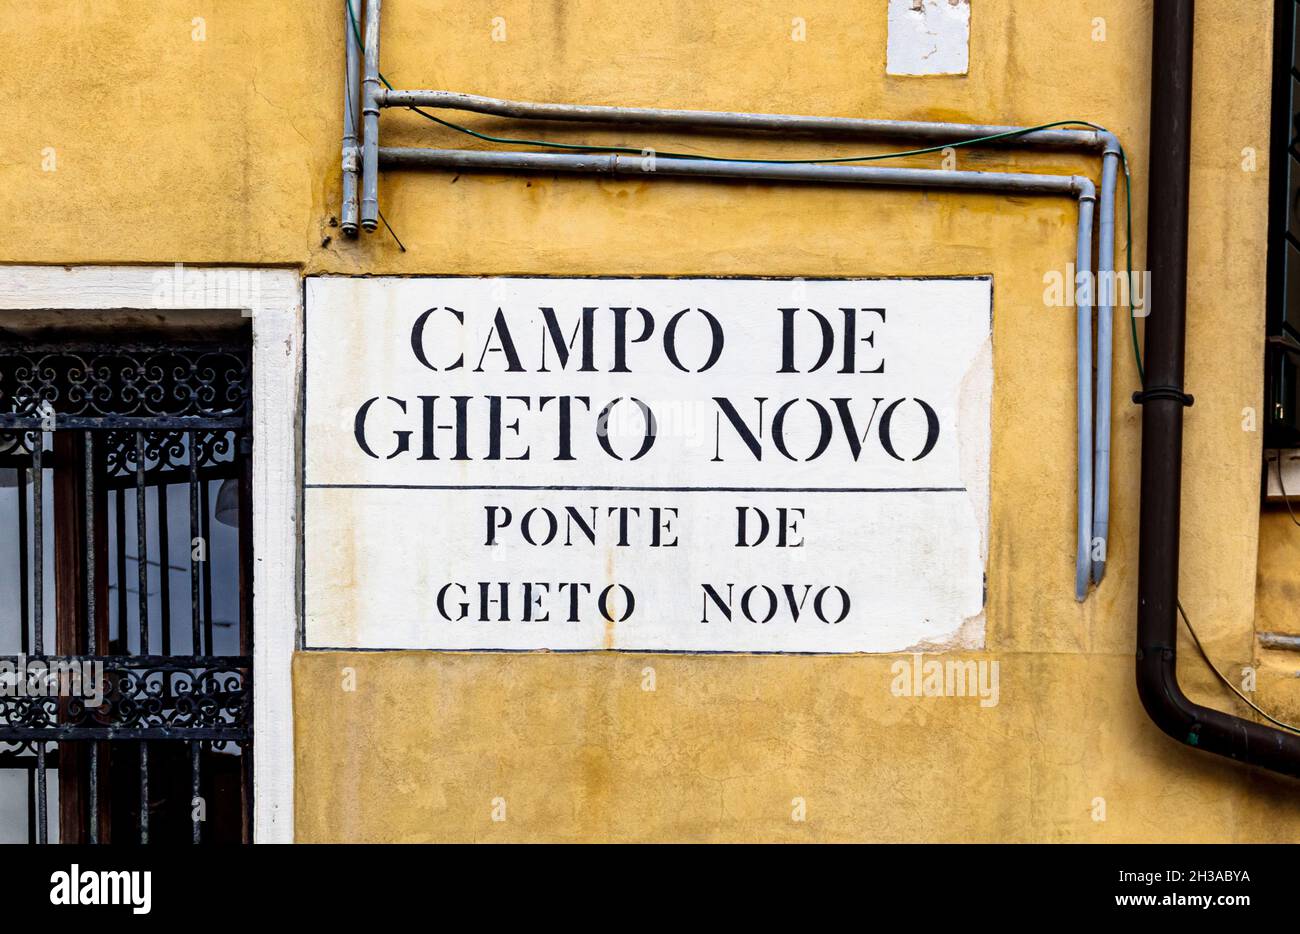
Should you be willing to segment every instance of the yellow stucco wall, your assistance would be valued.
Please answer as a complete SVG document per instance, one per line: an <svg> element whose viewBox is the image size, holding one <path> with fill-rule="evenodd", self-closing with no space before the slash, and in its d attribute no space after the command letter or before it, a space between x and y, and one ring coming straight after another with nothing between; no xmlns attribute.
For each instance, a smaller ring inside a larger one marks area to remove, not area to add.
<svg viewBox="0 0 1300 934"><path fill-rule="evenodd" d="M1117 329L1110 565L1105 583L1082 606L1074 601L1074 311L1044 307L1043 275L1073 258L1073 205L1058 199L683 182L384 174L380 202L408 252L382 232L348 243L329 222L338 213L342 22L333 0L159 0L153 4L60 0L10 15L0 36L0 84L12 110L0 143L0 262L285 263L308 273L886 275L993 274L995 295L992 493L986 647L969 657L1000 661L1001 703L892 697L891 657L742 657L639 655L300 654L294 659L297 831L300 840L570 839L991 840L1293 840L1300 836L1298 785L1178 746L1146 720L1133 689L1139 414L1127 397L1137 380L1125 330ZM583 2L387 0L382 68L397 87L437 87L528 99L1029 124L1072 117L1100 122L1120 134L1134 166L1136 266L1142 268L1151 5L1130 0L974 0L969 77L886 78L884 4L590 0ZM1242 431L1242 409L1260 406L1270 5L1204 0L1198 3L1187 375L1198 404L1187 415L1181 598L1223 671L1254 661L1260 435ZM862 152L868 146L567 130L542 126L534 134L749 155ZM1097 172L1092 160L1046 153L970 154L960 166ZM400 113L385 114L385 143L480 145ZM1197 700L1242 711L1186 648L1181 679ZM1259 700L1297 707L1293 682L1263 676ZM806 21L807 41L791 42L792 16ZM1242 170L1244 148L1258 150L1259 171ZM791 820L792 798L806 800L807 821ZM506 42L492 41L493 17L505 18ZM492 821L493 798L506 799L506 821ZM343 668L355 669L357 691L342 691ZM644 668L654 667L657 691L642 691ZM43 152L53 147L58 171L42 171Z"/></svg>

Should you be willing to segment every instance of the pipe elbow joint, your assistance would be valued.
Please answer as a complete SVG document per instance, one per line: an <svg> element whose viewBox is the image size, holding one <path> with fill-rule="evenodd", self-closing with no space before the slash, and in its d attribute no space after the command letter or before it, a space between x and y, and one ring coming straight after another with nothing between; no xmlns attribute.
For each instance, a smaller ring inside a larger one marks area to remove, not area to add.
<svg viewBox="0 0 1300 934"><path fill-rule="evenodd" d="M1085 176L1080 176L1076 175L1071 177L1072 181L1072 187L1079 201L1091 201L1095 202L1097 198L1096 186L1091 180Z"/></svg>
<svg viewBox="0 0 1300 934"><path fill-rule="evenodd" d="M1184 744L1199 745L1200 719L1197 714L1197 706L1188 699L1177 682L1172 650L1165 648L1149 648L1138 652L1137 663L1137 687L1140 700L1150 719L1166 734Z"/></svg>
<svg viewBox="0 0 1300 934"><path fill-rule="evenodd" d="M1122 156L1122 148L1118 136L1109 130L1100 130L1098 133L1098 142L1103 156L1109 155L1118 156Z"/></svg>

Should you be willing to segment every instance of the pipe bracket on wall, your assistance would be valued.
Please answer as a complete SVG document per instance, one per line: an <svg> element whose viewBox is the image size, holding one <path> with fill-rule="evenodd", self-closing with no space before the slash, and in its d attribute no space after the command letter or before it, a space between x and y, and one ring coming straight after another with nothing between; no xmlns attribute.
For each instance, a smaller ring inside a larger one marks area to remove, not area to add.
<svg viewBox="0 0 1300 934"><path fill-rule="evenodd" d="M1194 397L1182 391L1178 386L1154 386L1141 391L1133 392L1132 401L1136 404L1142 405L1150 401L1162 399L1171 399L1181 402L1184 407L1191 407L1194 403Z"/></svg>

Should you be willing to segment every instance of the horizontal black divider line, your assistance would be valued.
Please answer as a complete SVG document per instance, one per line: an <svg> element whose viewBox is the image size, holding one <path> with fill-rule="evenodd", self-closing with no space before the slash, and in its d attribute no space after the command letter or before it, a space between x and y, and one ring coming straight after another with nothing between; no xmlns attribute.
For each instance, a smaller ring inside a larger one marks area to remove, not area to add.
<svg viewBox="0 0 1300 934"><path fill-rule="evenodd" d="M862 487L858 488L736 487L606 486L576 485L454 485L305 483L305 489L389 490L470 491L544 491L639 492L724 492L747 493L934 493L967 492L967 487Z"/></svg>

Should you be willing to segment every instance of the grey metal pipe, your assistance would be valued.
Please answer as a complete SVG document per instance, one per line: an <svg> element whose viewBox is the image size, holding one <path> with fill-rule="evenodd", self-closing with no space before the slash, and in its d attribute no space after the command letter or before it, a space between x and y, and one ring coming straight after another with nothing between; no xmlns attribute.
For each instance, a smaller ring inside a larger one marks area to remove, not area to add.
<svg viewBox="0 0 1300 934"><path fill-rule="evenodd" d="M1094 211L1097 193L1092 181L1082 176L936 170L837 164L756 163L608 153L551 153L380 147L377 159L384 167L500 172L562 172L644 177L656 176L728 178L791 182L849 184L1066 195L1079 200L1077 270L1090 273ZM1077 335L1078 425L1076 598L1085 600L1092 575L1094 487L1092 392L1092 284L1079 295ZM1115 180L1114 173L1104 180L1103 200L1109 197L1109 249L1100 251L1113 257L1113 211ZM1108 485L1109 461L1107 457L1105 478L1101 482Z"/></svg>
<svg viewBox="0 0 1300 934"><path fill-rule="evenodd" d="M1096 393L1094 436L1094 492L1092 535L1094 547L1091 575L1092 582L1100 584L1105 572L1108 541L1112 384L1113 368L1113 330L1116 293L1115 266L1116 191L1121 153L1113 136L1103 156L1101 183L1097 268L1098 291L1095 299L1097 307Z"/></svg>
<svg viewBox="0 0 1300 934"><path fill-rule="evenodd" d="M377 229L379 212L378 195L378 155L379 107L377 96L382 87L379 76L380 0L366 0L364 39L364 73L362 97L363 116L361 225L367 232Z"/></svg>
<svg viewBox="0 0 1300 934"><path fill-rule="evenodd" d="M627 126L650 126L695 129L745 130L855 137L885 140L921 140L936 144L1016 132L1022 127L837 117L619 107L515 101L441 90L379 90L375 98L380 107L427 107L463 111L526 120L604 123ZM1000 141L1008 145L1027 144L1045 148L1103 150L1106 135L1094 130L1051 128Z"/></svg>
<svg viewBox="0 0 1300 934"><path fill-rule="evenodd" d="M360 50L354 34L352 0L344 0L345 68L344 95L344 128L342 142L342 201L340 224L345 235L354 236L358 233L358 190L360 155L357 123L361 89Z"/></svg>
<svg viewBox="0 0 1300 934"><path fill-rule="evenodd" d="M1093 182L1082 176L1019 173L956 171L834 164L754 163L608 153L580 154L380 147L378 155L381 166L395 168L425 168L506 172L559 172L652 178L656 176L730 178L776 181L859 184L894 187L917 187L1062 195L1095 198Z"/></svg>
<svg viewBox="0 0 1300 934"><path fill-rule="evenodd" d="M1092 350L1093 328L1091 268L1092 230L1096 196L1094 191L1079 197L1079 209L1076 271L1077 339L1077 515L1076 600L1083 601L1087 596L1090 582L1093 533L1093 436L1092 432L1093 378Z"/></svg>
<svg viewBox="0 0 1300 934"><path fill-rule="evenodd" d="M871 166L752 163L614 154L574 154L390 148L380 148L379 157L383 166L505 172L567 172L652 178L657 176L718 177L775 181L839 183L1065 195L1078 199L1077 269L1090 272L1096 188L1087 177L1009 173L948 171ZM1092 288L1085 278L1085 288L1079 290L1077 335L1078 543L1076 570L1076 598L1085 599L1091 576L1093 501L1092 394Z"/></svg>
<svg viewBox="0 0 1300 934"><path fill-rule="evenodd" d="M1300 651L1300 635L1277 632L1263 631L1257 633L1257 638L1261 647L1273 649L1293 651Z"/></svg>

